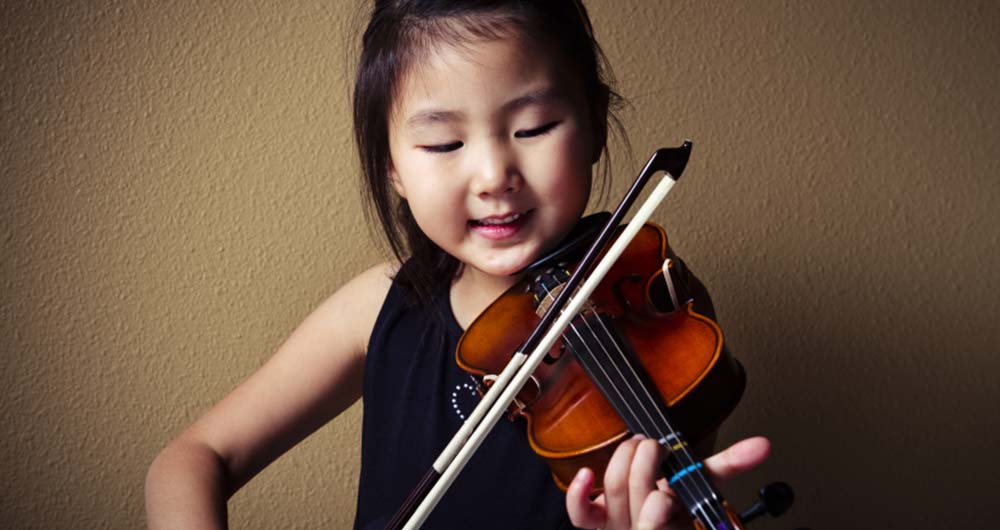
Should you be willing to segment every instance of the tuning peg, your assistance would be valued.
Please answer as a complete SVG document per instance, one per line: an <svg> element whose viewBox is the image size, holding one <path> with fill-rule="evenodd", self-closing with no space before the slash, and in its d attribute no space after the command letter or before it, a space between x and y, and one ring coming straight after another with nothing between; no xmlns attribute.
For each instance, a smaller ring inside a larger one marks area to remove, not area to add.
<svg viewBox="0 0 1000 530"><path fill-rule="evenodd" d="M738 515L743 523L747 523L765 513L773 517L777 517L783 514L794 503L794 493L791 487L787 483L781 482L774 482L762 488L759 492L759 500Z"/></svg>

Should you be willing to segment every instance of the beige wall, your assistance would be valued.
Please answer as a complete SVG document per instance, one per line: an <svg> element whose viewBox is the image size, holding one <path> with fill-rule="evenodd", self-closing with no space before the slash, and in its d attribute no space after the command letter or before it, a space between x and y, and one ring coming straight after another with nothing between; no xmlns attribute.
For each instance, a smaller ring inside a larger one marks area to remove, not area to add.
<svg viewBox="0 0 1000 530"><path fill-rule="evenodd" d="M634 109L623 114L636 159L615 158L613 188L620 191L652 149L691 137L696 143L691 167L657 218L713 291L727 338L750 372L749 392L722 434L727 442L755 432L773 436L776 454L765 468L724 488L738 506L748 501L756 484L778 477L796 484L801 501L786 519L753 528L877 528L987 526L1000 471L996 462L1000 363L997 296L1000 117L1000 5L995 2L630 2L590 1L594 23ZM350 62L358 31L354 7L341 2L114 2L89 7L61 2L5 2L1 10L3 60L0 81L2 148L0 343L3 353L0 521L8 528L135 528L143 525L142 482L147 465L161 446L266 359L292 327L331 290L384 255L361 224L349 111ZM353 519L360 407L354 408L269 468L230 502L235 528L343 528Z"/></svg>

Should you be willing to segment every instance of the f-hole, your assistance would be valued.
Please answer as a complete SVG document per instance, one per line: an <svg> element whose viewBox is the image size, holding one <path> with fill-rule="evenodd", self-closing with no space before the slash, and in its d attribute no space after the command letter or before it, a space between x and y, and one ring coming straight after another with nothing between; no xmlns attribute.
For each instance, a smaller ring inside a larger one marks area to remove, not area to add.
<svg viewBox="0 0 1000 530"><path fill-rule="evenodd" d="M626 283L641 283L643 280L641 275L637 274L631 274L621 278L612 285L612 290L620 305L627 314L631 309L631 304L624 292L622 292L622 285Z"/></svg>

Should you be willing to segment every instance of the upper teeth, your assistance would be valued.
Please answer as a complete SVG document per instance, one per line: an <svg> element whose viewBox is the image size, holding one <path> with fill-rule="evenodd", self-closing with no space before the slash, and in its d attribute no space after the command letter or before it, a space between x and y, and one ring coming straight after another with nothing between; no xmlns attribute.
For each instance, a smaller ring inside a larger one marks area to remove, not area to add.
<svg viewBox="0 0 1000 530"><path fill-rule="evenodd" d="M504 224L512 222L516 220L521 217L521 214L513 214L501 219L497 218L485 219L481 220L480 223L490 225Z"/></svg>

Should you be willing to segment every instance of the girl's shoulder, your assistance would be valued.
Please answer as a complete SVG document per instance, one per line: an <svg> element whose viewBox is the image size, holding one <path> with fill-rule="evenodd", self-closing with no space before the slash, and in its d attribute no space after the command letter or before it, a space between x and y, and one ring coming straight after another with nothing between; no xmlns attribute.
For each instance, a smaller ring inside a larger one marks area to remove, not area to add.
<svg viewBox="0 0 1000 530"><path fill-rule="evenodd" d="M391 262L385 262L376 265L357 275L328 297L312 315L331 325L348 332L358 351L366 351L369 337L385 300L392 285L393 279L399 268L398 264Z"/></svg>
<svg viewBox="0 0 1000 530"><path fill-rule="evenodd" d="M399 268L399 264L392 262L384 262L373 266L359 274L342 286L333 296L341 293L348 297L360 297L359 303L378 306L387 293Z"/></svg>

